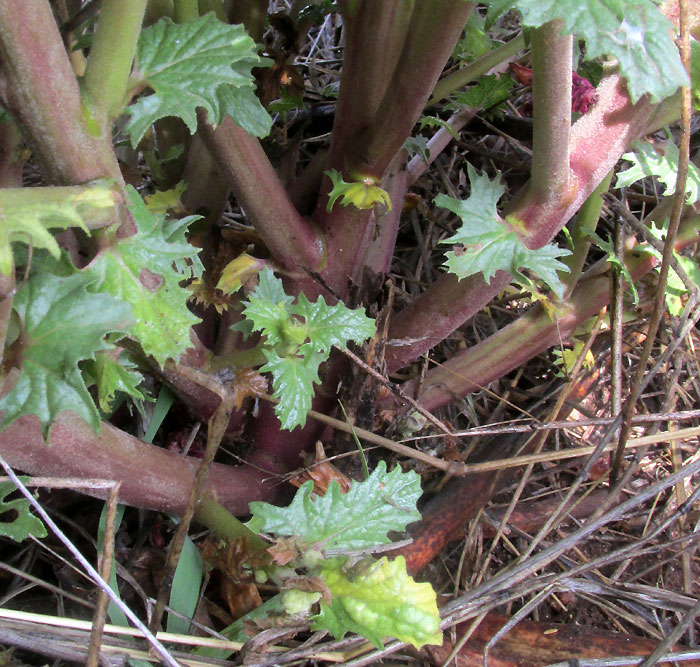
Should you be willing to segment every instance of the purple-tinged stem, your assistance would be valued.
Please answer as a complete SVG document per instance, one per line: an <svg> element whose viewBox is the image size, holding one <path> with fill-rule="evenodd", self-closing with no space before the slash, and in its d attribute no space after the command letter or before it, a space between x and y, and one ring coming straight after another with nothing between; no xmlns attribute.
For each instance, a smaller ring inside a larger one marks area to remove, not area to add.
<svg viewBox="0 0 700 667"><path fill-rule="evenodd" d="M70 185L84 183L102 178L112 178L122 185L123 181L111 143L111 137L91 132L86 122L78 83L74 74L49 3L44 0L3 0L0 4L0 73L3 79L1 86L2 101L22 129L23 134L38 161L47 180L53 183Z"/></svg>
<svg viewBox="0 0 700 667"><path fill-rule="evenodd" d="M180 455L143 442L106 423L102 424L99 434L72 413L63 411L54 422L48 446L43 438L38 420L33 417L22 417L0 433L0 453L12 467L34 475L54 477L115 480L121 482L119 501L131 505L179 515L183 510L201 460ZM248 503L253 500L262 500L273 503L279 498L280 488L273 483L264 481L270 476L251 467L235 467L214 463L211 468L205 493L209 493L221 504L234 514L242 515L248 513ZM91 495L105 498L106 490L87 491Z"/></svg>
<svg viewBox="0 0 700 667"><path fill-rule="evenodd" d="M526 242L531 248L540 247L548 243L581 206L616 163L634 139L641 135L654 108L653 104L643 99L633 105L629 100L623 79L618 75L611 75L604 80L597 89L599 101L590 111L579 119L572 128L570 142L570 166L575 176L577 189L573 197L557 206L542 207L527 200L516 200L508 212L531 232ZM508 284L510 278L504 272L496 275L488 286L477 275L461 281L450 275L442 277L405 309L394 316L389 334L390 339L398 339L407 343L387 350L387 364L391 370L396 370L418 358L461 326Z"/></svg>
<svg viewBox="0 0 700 667"><path fill-rule="evenodd" d="M587 319L593 316L608 304L610 298L609 277L605 274L599 274L588 279L582 277L570 298L564 315L555 320L539 305L487 339L468 349L428 372L423 380L425 392L419 399L420 404L427 410L433 411L464 395L477 391L569 337L571 333ZM625 258L632 280L638 279L658 264L658 259L647 253L637 253L633 251ZM681 244L697 241L697 230L700 219L696 217L686 223ZM404 390L409 391L415 386L416 380L411 380L403 386Z"/></svg>
<svg viewBox="0 0 700 667"><path fill-rule="evenodd" d="M413 12L401 55L386 91L369 127L359 133L348 147L351 151L348 155L347 170L380 178L413 129L434 89L436 83L460 36L474 5L463 0L435 0L431 2L417 2Z"/></svg>
<svg viewBox="0 0 700 667"><path fill-rule="evenodd" d="M199 131L204 141L224 172L238 201L277 262L290 273L297 273L301 268L319 272L325 261L325 250L322 237L314 228L311 223L300 216L292 204L275 171L257 139L248 135L227 116L216 130L200 117Z"/></svg>
<svg viewBox="0 0 700 667"><path fill-rule="evenodd" d="M573 36L561 34L563 23L560 19L546 23L532 32L533 98L533 149L531 178L526 196L542 208L554 207L559 208L564 201L571 198L574 186L570 172L569 138L571 129L572 54ZM538 221L534 220L532 224L537 225Z"/></svg>
<svg viewBox="0 0 700 667"><path fill-rule="evenodd" d="M405 155L401 151L389 167L387 175L383 184L392 202L392 209L379 214L377 221L377 233L366 253L364 265L376 274L387 274L391 267L404 200L407 190L407 171L405 165Z"/></svg>
<svg viewBox="0 0 700 667"><path fill-rule="evenodd" d="M570 142L570 165L576 187L572 191L571 196L558 203L550 201L543 205L534 201L529 194L529 189L510 206L509 217L520 222L528 232L526 243L530 248L539 248L548 243L581 206L629 147L632 141L643 134L656 105L644 98L633 105L629 99L624 81L619 75L615 74L603 80L597 89L598 101L592 109L575 123L571 131Z"/></svg>
<svg viewBox="0 0 700 667"><path fill-rule="evenodd" d="M349 141L356 133L369 125L377 111L401 54L413 11L414 0L362 0L350 10L348 1L341 4L344 26L345 46L343 56L343 66L330 149L328 167L344 171Z"/></svg>
<svg viewBox="0 0 700 667"><path fill-rule="evenodd" d="M481 310L511 282L512 278L506 271L498 271L488 284L478 275L472 275L460 281L454 274L443 274L434 282L432 286L421 294L408 306L394 316L391 321L388 342L385 353L387 371L391 373L407 365L427 352Z"/></svg>

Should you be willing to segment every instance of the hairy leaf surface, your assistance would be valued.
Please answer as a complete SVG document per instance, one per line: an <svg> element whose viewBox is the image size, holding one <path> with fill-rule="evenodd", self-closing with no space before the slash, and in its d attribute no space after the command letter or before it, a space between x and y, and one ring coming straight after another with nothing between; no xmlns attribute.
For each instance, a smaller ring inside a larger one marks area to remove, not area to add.
<svg viewBox="0 0 700 667"><path fill-rule="evenodd" d="M388 531L404 531L407 524L421 518L415 506L421 494L420 477L413 471L404 472L397 466L387 474L385 461L381 461L375 470L365 482L354 482L346 493L342 493L337 481L331 481L325 496L313 496L313 481L305 482L298 490L289 507L281 508L262 502L252 502L250 506L255 526L266 532L281 536L294 536L305 544L318 545L323 549L358 549L389 543Z"/></svg>
<svg viewBox="0 0 700 667"><path fill-rule="evenodd" d="M312 621L312 628L316 630L327 629L336 639L340 639L348 632L355 632L365 637L378 648L383 647L383 637L393 637L419 648L426 644L443 644L435 592L429 583L417 583L407 574L404 556L399 557L390 562L386 557L365 566L365 570L358 573L344 570L344 559L330 559L324 565L322 575L332 595L331 605L321 601L321 611Z"/></svg>
<svg viewBox="0 0 700 667"><path fill-rule="evenodd" d="M313 395L313 385L319 382L319 365L327 360L333 345L345 347L349 341L361 342L375 334L375 322L366 316L362 309L349 309L341 303L331 306L321 297L313 304L302 294L295 304L293 297L286 295L282 283L268 267L261 271L259 284L246 303L243 313L246 319L238 329L248 333L249 327L264 334L263 351L268 361L260 370L264 372L271 372L273 376L274 397L280 400L275 409L283 428L290 430L298 426L304 426Z"/></svg>
<svg viewBox="0 0 700 667"><path fill-rule="evenodd" d="M566 271L567 267L557 259L571 252L551 244L536 250L527 249L514 229L499 216L496 206L505 189L496 179L490 180L487 175L479 175L472 166L468 164L468 171L471 187L471 195L465 200L460 200L440 194L435 199L436 204L453 212L461 218L462 224L455 234L441 242L462 245L463 249L447 252L445 266L461 279L481 272L487 283L499 269L516 275L522 267L529 269L546 282L559 297L563 294L564 287L557 275L557 271Z"/></svg>

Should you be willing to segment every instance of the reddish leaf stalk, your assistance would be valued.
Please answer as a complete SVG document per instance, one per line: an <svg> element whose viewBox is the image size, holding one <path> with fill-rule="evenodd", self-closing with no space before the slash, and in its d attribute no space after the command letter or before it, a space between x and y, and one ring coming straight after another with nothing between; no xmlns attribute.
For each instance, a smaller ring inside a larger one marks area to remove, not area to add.
<svg viewBox="0 0 700 667"><path fill-rule="evenodd" d="M570 191L571 196L557 202L551 199L543 203L534 201L529 186L510 208L509 215L520 222L529 233L525 243L531 248L538 248L546 245L581 206L629 147L633 140L642 135L655 106L645 98L633 105L629 99L623 79L615 74L603 80L597 90L599 100L589 113L582 116L572 127L570 141L570 162L575 188Z"/></svg>
<svg viewBox="0 0 700 667"><path fill-rule="evenodd" d="M547 244L580 207L612 168L631 142L643 133L654 105L643 99L633 106L626 92L624 81L617 75L610 75L598 87L599 102L575 123L571 132L570 146L571 152L570 162L577 188L571 198L556 205L551 201L545 206L531 202L528 197L517 201L508 211L530 232L526 244L533 249ZM453 276L446 275L437 281L410 305L393 318L389 338L412 342L387 351L387 362L390 369L401 368L425 353L467 321L507 285L510 279L506 274L497 274L488 286L478 276L459 281Z"/></svg>
<svg viewBox="0 0 700 667"><path fill-rule="evenodd" d="M325 261L325 250L322 238L309 221L303 219L293 206L275 171L257 139L249 135L236 124L227 116L220 126L215 129L200 117L199 130L207 146L222 167L238 200L275 259L289 272L298 273L300 269L319 271Z"/></svg>
<svg viewBox="0 0 700 667"><path fill-rule="evenodd" d="M363 0L350 9L349 3L341 3L346 40L339 93L327 166L347 174L355 168L348 157L352 153L358 134L370 125L384 97L402 53L414 6L414 0L390 0L386 2ZM365 255L374 235L376 218L374 210L360 210L353 206L343 207L337 204L331 213L326 210L326 196L331 181L324 179L314 219L325 234L328 258L332 258L322 275L324 280L341 298L345 297L349 283L359 279ZM357 178L355 174L346 176L346 181Z"/></svg>
<svg viewBox="0 0 700 667"><path fill-rule="evenodd" d="M581 279L571 296L567 312L555 322L539 305L489 338L459 354L440 366L428 372L424 380L426 391L420 398L421 405L432 412L448 403L456 396L463 396L485 386L568 337L575 328L588 318L600 311L609 301L609 279L605 274ZM650 255L631 253L625 258L632 278L636 280L655 266L659 261ZM694 218L686 223L683 237L685 244L690 239L695 240L696 228L700 219ZM404 389L409 392L416 381L410 381Z"/></svg>
<svg viewBox="0 0 700 667"><path fill-rule="evenodd" d="M52 183L69 185L84 183L102 178L114 178L119 184L123 181L111 143L111 137L90 130L85 120L80 91L50 6L45 0L7 0L0 3L0 46L2 53L0 69L3 79L1 89L2 102L9 110L22 129L25 139L29 142L46 178Z"/></svg>

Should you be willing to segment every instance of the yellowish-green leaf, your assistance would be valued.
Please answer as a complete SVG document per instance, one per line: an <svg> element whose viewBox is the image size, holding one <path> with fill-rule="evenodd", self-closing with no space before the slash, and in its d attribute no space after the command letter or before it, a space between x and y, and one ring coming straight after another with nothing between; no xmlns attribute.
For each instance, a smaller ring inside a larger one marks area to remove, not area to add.
<svg viewBox="0 0 700 667"><path fill-rule="evenodd" d="M253 257L247 253L243 252L230 262L226 266L221 273L216 289L220 290L226 294L232 294L238 290L249 280L258 274L264 267L269 265L269 262Z"/></svg>
<svg viewBox="0 0 700 667"><path fill-rule="evenodd" d="M156 215L164 215L169 212L174 213L184 213L185 211L180 199L188 187L184 181L180 181L176 186L164 191L158 191L153 194L145 196L144 199L147 207L150 212Z"/></svg>
<svg viewBox="0 0 700 667"><path fill-rule="evenodd" d="M345 569L345 559L339 558L327 560L321 574L332 595L331 605L321 602L321 612L313 619L312 628L316 630L328 630L336 639L340 639L348 632L355 632L365 637L380 649L383 645L383 639L389 637L395 638L419 648L427 644L441 645L443 641L435 592L429 583L417 583L407 574L405 559L401 556L390 562L386 557L376 561L364 562L348 570Z"/></svg>
<svg viewBox="0 0 700 667"><path fill-rule="evenodd" d="M13 267L12 243L21 242L36 248L46 248L56 260L60 253L59 247L49 229L65 229L69 227L77 227L89 233L89 228L103 226L114 219L117 196L114 189L104 184L88 186L0 189L0 273L7 276Z"/></svg>

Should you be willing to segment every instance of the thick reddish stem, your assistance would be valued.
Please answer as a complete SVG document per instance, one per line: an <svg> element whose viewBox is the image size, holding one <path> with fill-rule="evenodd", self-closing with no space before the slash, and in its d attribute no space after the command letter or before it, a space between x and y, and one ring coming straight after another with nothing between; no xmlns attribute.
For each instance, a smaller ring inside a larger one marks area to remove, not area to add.
<svg viewBox="0 0 700 667"><path fill-rule="evenodd" d="M275 171L257 139L249 135L232 121L229 116L215 129L200 117L199 130L207 146L217 160L228 179L232 189L242 207L276 260L289 272L298 272L302 268L319 271L325 260L325 250L321 235L315 230L310 222L302 218L294 207Z"/></svg>
<svg viewBox="0 0 700 667"><path fill-rule="evenodd" d="M421 406L432 412L452 401L455 396L463 396L485 386L567 338L573 330L600 311L609 301L610 296L608 275L603 274L587 279L580 280L570 298L570 304L566 313L554 320L539 305L487 339L457 355L440 366L428 372L422 382L427 391L420 397ZM637 254L632 253L625 259L632 279L636 280L649 271L659 262L656 258L647 253ZM696 241L697 218L687 222L682 243L688 243L689 239ZM416 381L409 381L404 388L410 392Z"/></svg>
<svg viewBox="0 0 700 667"><path fill-rule="evenodd" d="M348 145L349 155L347 169L380 178L413 129L434 89L436 83L460 36L474 5L463 0L434 0L430 2L416 2L402 52L383 98L369 127L353 138L353 145Z"/></svg>
<svg viewBox="0 0 700 667"><path fill-rule="evenodd" d="M33 417L22 417L0 433L0 453L11 466L27 473L42 476L116 480L121 482L119 501L127 504L178 515L183 512L200 461L147 444L106 423L102 424L101 433L97 434L73 413L63 411L53 425L48 445L44 442L38 420ZM281 488L264 480L270 476L251 467L234 467L214 463L210 471L206 490L231 512L239 515L248 513L248 503L253 500L275 501ZM105 497L106 490L85 491L98 497Z"/></svg>

